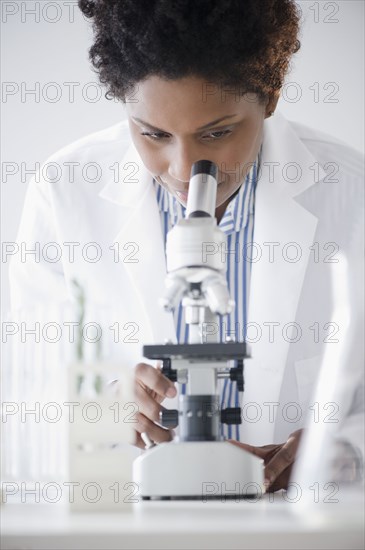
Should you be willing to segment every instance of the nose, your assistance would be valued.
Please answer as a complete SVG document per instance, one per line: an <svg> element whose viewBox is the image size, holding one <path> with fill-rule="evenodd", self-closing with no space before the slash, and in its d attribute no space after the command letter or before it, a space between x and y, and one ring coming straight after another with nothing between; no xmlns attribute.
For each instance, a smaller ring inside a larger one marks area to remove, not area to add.
<svg viewBox="0 0 365 550"><path fill-rule="evenodd" d="M173 180L185 183L189 182L190 178L191 168L194 162L200 159L199 152L194 147L190 147L185 144L181 144L176 146L171 152L171 156L169 160L169 165L168 174Z"/></svg>

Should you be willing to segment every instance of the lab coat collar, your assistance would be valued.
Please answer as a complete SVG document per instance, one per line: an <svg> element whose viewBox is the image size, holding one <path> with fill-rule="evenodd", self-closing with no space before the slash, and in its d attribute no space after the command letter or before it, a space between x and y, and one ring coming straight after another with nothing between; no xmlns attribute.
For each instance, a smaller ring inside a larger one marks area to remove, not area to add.
<svg viewBox="0 0 365 550"><path fill-rule="evenodd" d="M118 181L116 181L114 174L102 189L99 194L100 197L125 207L132 208L136 206L147 189L153 185L153 178L144 165L139 154L136 149L132 141L119 164L118 176L119 175Z"/></svg>
<svg viewBox="0 0 365 550"><path fill-rule="evenodd" d="M278 191L294 198L316 183L322 180L327 174L320 165L318 161L295 132L291 124L281 113L277 111L274 116L266 119L264 123L263 146L263 154L261 166L261 176L258 180L262 179L278 187Z"/></svg>

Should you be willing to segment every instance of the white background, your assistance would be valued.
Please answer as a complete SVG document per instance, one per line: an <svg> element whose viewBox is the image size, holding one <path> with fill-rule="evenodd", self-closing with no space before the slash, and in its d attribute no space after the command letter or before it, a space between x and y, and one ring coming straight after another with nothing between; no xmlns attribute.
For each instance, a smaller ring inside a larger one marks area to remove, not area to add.
<svg viewBox="0 0 365 550"><path fill-rule="evenodd" d="M97 85L97 76L92 72L88 57L88 49L92 41L92 34L87 20L80 14L75 1L43 2L1 2L1 68L2 90L1 110L2 120L2 242L14 241L21 214L25 191L31 175L26 173L59 149L78 138L118 122L125 117L122 103L106 100ZM303 15L300 52L295 55L279 104L279 109L289 119L298 121L335 136L359 150L364 150L364 0L349 0L336 2L304 0L299 2ZM2 310L6 311L9 306L7 272L8 266L5 261L2 265ZM5 176L11 165L16 173Z"/></svg>

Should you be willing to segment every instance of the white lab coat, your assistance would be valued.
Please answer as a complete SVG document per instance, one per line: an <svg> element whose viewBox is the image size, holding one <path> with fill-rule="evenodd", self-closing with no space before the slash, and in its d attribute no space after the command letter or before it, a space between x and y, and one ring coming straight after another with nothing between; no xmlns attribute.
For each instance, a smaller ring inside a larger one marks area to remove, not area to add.
<svg viewBox="0 0 365 550"><path fill-rule="evenodd" d="M257 185L254 236L256 256L252 269L248 319L252 358L245 365L244 421L241 427L241 440L259 445L284 441L290 433L304 425L324 349L324 340L339 338L332 318L334 305L331 283L332 260L338 258L339 251L345 255L351 270L359 257L363 258L363 186L362 161L359 154L333 138L299 124L290 122L277 112L274 117L265 120L261 177ZM137 338L131 327L125 334L134 333L118 346L116 352L121 366L133 366L142 359L142 344L164 342L166 338L175 340L173 317L157 305L164 288L165 268L164 246L159 213L151 178L132 143L127 122L122 123L88 136L61 150L47 161L38 182L33 178L28 189L17 244L25 243L30 248L37 242L47 258L47 243L56 242L62 247L62 257L56 262L45 261L42 254L38 263L29 256L23 263L19 253L13 256L10 268L13 307L67 300L70 294L70 281L74 277L85 286L89 300L99 304L112 304L122 328L131 322L137 324ZM337 382L345 387L340 413L343 423L340 433L358 447L362 447L363 415L363 361L362 338L354 343L347 380ZM96 254L95 247L84 248L84 259L79 251L89 242L99 243L102 259L93 263L85 258ZM70 242L76 242L74 260L70 254ZM114 258L113 246L119 246L118 258ZM173 407L173 401L169 400L163 404Z"/></svg>

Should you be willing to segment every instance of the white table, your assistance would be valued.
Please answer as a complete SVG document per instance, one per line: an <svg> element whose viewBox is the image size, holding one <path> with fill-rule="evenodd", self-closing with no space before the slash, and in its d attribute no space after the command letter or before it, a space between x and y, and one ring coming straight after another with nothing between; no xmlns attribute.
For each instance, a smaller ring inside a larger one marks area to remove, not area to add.
<svg viewBox="0 0 365 550"><path fill-rule="evenodd" d="M313 504L307 512L300 511L299 505L285 501L285 492L273 496L267 495L258 502L212 501L144 501L134 505L132 511L121 513L99 513L71 514L65 504L22 504L18 502L9 502L0 508L1 513L2 549L91 549L201 549L308 549L364 549L364 504L360 496L345 495L337 504Z"/></svg>

